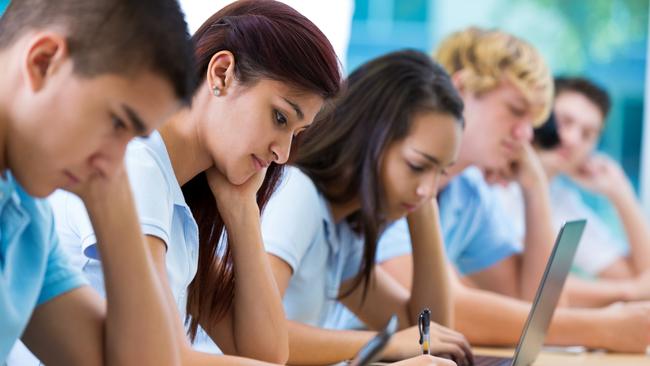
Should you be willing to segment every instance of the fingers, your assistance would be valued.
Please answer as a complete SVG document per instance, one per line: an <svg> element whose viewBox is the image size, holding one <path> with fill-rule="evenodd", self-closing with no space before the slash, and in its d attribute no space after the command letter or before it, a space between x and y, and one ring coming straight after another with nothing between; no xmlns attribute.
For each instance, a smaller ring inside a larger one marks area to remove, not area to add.
<svg viewBox="0 0 650 366"><path fill-rule="evenodd" d="M445 356L450 358L458 364L458 366L470 366L469 360L461 347L453 343L447 343L443 342L437 344L432 347L432 352L437 356L445 357Z"/></svg>
<svg viewBox="0 0 650 366"><path fill-rule="evenodd" d="M463 353L463 358L467 360L468 364L473 364L473 355L470 344L462 334L451 329L432 323L432 327L438 334L438 339L442 342L455 345Z"/></svg>

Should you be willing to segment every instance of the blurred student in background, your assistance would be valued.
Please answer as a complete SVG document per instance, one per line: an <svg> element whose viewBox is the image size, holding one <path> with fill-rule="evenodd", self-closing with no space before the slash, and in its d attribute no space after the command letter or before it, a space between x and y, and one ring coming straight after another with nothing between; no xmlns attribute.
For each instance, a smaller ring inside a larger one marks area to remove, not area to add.
<svg viewBox="0 0 650 366"><path fill-rule="evenodd" d="M610 99L606 91L588 79L577 78L559 78L555 80L556 96L554 106L554 119L547 122L548 126L535 132L535 146L545 171L551 182L550 188L554 226L558 229L563 221L579 218L588 218L588 223L575 259L574 268L576 272L596 281L585 281L571 275L566 289L570 306L603 306L618 301L650 300L650 230L635 195L633 187L620 166L610 158L594 152L610 108ZM629 245L615 235L607 224L584 201L578 189L569 180L586 189L602 195L612 203L622 223ZM520 218L522 201L517 185L511 185L504 188L496 188L503 198L505 203L511 207L509 218L520 234L525 230L524 224ZM551 132L557 134L557 146L544 147L542 135Z"/></svg>

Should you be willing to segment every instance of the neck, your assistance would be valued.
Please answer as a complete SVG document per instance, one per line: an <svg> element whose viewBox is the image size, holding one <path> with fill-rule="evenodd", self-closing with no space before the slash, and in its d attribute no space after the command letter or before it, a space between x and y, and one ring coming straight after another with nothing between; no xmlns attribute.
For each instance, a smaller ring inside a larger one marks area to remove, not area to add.
<svg viewBox="0 0 650 366"><path fill-rule="evenodd" d="M190 109L186 108L175 115L159 130L167 149L176 178L180 186L182 186L197 175L215 164L203 144L199 134L198 121L192 114Z"/></svg>
<svg viewBox="0 0 650 366"><path fill-rule="evenodd" d="M0 52L0 65L3 65L7 72L0 73L0 85L4 86L0 90L0 174L4 174L5 170L9 169L9 165L7 159L7 144L11 121L9 114L9 107L11 104L11 95L8 91L13 90L15 93L15 81L16 79L14 70L13 63L8 51Z"/></svg>

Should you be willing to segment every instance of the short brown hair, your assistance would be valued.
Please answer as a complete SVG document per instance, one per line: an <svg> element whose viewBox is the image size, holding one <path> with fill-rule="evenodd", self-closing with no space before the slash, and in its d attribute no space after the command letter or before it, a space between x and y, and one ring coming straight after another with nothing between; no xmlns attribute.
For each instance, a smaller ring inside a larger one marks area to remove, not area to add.
<svg viewBox="0 0 650 366"><path fill-rule="evenodd" d="M611 107L611 100L609 95L606 90L591 80L581 77L557 77L555 80L555 92L556 97L565 92L575 92L584 96L599 109L603 117L603 122L607 117Z"/></svg>
<svg viewBox="0 0 650 366"><path fill-rule="evenodd" d="M30 30L42 30L48 28L60 29L65 35L70 56L74 64L74 72L89 77L107 73L124 74L130 75L148 68L171 83L178 98L189 104L196 84L194 80L192 47L184 17L176 0L12 0L0 20L0 50L8 47Z"/></svg>

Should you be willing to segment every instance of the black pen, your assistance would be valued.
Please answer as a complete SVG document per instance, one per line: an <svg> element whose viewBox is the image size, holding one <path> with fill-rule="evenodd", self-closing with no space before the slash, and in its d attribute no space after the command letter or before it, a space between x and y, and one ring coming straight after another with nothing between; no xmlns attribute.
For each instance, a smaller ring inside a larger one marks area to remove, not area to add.
<svg viewBox="0 0 650 366"><path fill-rule="evenodd" d="M420 339L419 342L422 348L423 354L430 355L430 325L431 313L429 309L425 308L420 314L418 320L418 327L420 335Z"/></svg>

